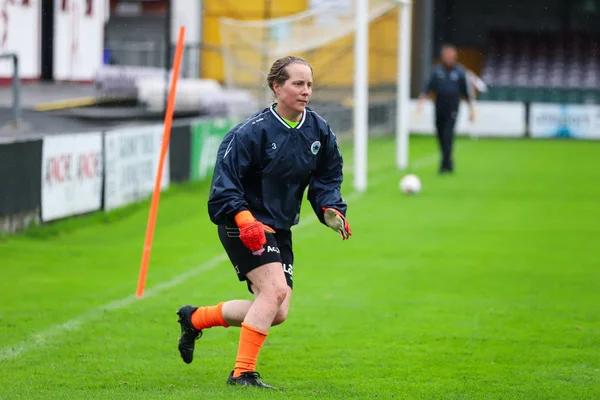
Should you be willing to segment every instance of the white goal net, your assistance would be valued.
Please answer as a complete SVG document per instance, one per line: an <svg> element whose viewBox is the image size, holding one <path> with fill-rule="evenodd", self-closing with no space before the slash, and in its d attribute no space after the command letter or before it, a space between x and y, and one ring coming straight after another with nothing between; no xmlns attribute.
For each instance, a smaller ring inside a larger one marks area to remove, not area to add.
<svg viewBox="0 0 600 400"><path fill-rule="evenodd" d="M354 45L356 26L355 8L352 0L341 1L321 2L325 5L291 16L263 21L250 21L227 19L221 19L221 43L223 52L225 85L228 89L243 90L251 93L261 106L267 106L273 99L265 82L266 76L271 65L276 59L288 55L300 56L312 65L314 73L314 90L310 106L327 119L337 135L351 134L353 130L353 96L355 72ZM384 133L393 133L395 129L395 107L397 74L398 12L398 2L391 0L370 0L368 8L369 38L368 62L369 68L369 134ZM326 5L335 3L338 7L331 7Z"/></svg>

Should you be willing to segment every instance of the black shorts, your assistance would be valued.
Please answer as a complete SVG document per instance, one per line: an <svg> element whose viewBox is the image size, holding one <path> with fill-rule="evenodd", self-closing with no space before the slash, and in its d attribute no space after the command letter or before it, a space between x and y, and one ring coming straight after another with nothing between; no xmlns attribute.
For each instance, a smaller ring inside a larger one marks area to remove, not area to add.
<svg viewBox="0 0 600 400"><path fill-rule="evenodd" d="M292 236L291 231L279 230L274 234L266 233L267 243L265 246L265 251L259 256L253 255L251 251L245 247L239 237L239 229L236 227L228 227L221 225L218 228L219 237L224 248L227 253L240 281L247 281L248 289L252 294L251 283L247 278L246 274L256 268L265 264L275 262L282 263L286 280L289 287L293 289L293 263Z"/></svg>

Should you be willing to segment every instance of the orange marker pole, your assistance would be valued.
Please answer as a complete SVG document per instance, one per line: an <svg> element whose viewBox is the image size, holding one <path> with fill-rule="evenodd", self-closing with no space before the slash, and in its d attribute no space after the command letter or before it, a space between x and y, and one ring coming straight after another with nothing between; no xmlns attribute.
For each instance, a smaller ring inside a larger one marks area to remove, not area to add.
<svg viewBox="0 0 600 400"><path fill-rule="evenodd" d="M173 69L165 117L164 118L164 128L158 169L154 188L152 196L149 216L147 225L146 236L143 251L138 282L136 295L139 299L143 296L152 244L161 191L161 187L163 168L169 143L175 102L177 85L179 74L183 50L185 31L185 27L181 26L179 31L179 35L175 51Z"/></svg>

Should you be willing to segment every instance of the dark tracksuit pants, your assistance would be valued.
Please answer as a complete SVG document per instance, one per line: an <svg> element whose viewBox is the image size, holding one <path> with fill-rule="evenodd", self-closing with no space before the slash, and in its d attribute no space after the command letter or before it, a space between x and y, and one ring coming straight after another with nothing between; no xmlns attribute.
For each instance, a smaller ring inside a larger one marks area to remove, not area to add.
<svg viewBox="0 0 600 400"><path fill-rule="evenodd" d="M454 131L458 113L459 103L458 99L441 99L441 101L436 102L435 109L435 121L438 141L441 153L441 160L440 171L452 171L454 167L452 155L455 132Z"/></svg>

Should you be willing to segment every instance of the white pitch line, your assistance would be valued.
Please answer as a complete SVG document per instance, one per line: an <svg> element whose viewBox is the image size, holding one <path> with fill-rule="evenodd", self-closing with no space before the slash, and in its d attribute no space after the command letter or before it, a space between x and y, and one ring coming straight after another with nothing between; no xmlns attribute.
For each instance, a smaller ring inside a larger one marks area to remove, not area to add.
<svg viewBox="0 0 600 400"><path fill-rule="evenodd" d="M53 338L67 332L78 330L87 322L97 319L107 311L117 310L126 308L138 301L159 295L163 292L178 286L193 277L203 272L209 271L228 259L224 252L194 268L180 274L165 282L156 285L146 290L142 299L138 299L134 294L92 309L73 318L63 323L54 325L30 336L28 339L16 344L6 346L0 350L0 362L12 359L37 347L41 347ZM437 158L437 152L416 160L413 164L413 168L420 168L433 163ZM315 217L303 221L296 226L295 231L319 222ZM371 181L371 184L378 184L385 181L387 172L397 170L391 169L384 172ZM359 192L353 192L345 198L346 202L354 202L364 194ZM382 172L378 170L370 173Z"/></svg>

